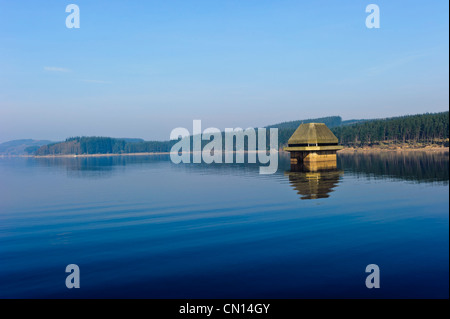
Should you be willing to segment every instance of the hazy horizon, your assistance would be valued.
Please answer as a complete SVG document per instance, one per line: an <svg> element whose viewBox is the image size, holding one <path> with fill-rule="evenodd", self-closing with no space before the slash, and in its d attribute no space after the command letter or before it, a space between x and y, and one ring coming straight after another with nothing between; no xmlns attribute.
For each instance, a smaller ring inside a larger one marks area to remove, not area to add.
<svg viewBox="0 0 450 319"><path fill-rule="evenodd" d="M315 1L308 3L296 1L184 1L135 3L116 1L75 1L80 9L80 29L68 29L65 24L68 14L64 11L71 2L25 1L15 2L0 0L0 143L25 138L59 141L71 136L101 136L142 138L146 140L168 140L171 129L185 127L191 130L193 119L201 119L203 127L259 127L287 121L338 115L344 120L380 118L447 111L449 103L449 82L448 1L428 3L415 0L401 3L383 0L374 2L380 7L380 29L369 29L365 26L367 1Z"/></svg>
<svg viewBox="0 0 450 319"><path fill-rule="evenodd" d="M62 137L58 139L49 139L29 137L27 138L13 139L4 141L0 139L0 144L3 143L18 140L38 140L45 141L45 140L53 142L60 142L72 137L76 137L77 136L65 136L67 137ZM115 136L103 135L89 135L91 136L108 137L121 139L119 138L127 138L132 139L134 138L139 139L143 139L146 141L167 141L171 138L164 139L160 139L160 140L152 138L147 139L142 137L136 136ZM387 117L359 119L353 118L345 119L341 117L342 121L355 120L375 120L380 119L391 118L393 117ZM266 126L279 124L285 122L302 120L306 120L315 119L315 118L301 119L284 121L275 123L269 123L265 125L259 127L266 127ZM418 113L420 114L448 112L448 110L443 111ZM192 133L192 122L190 126L185 127ZM399 116L419 115L417 114L406 114L404 115ZM202 131L208 127L203 125L202 125ZM230 126L226 127L235 128L238 126L228 125ZM83 135L78 135L78 137L87 136L88 135ZM218 128L222 131L224 131L224 128ZM332 116L340 116L338 115L329 115ZM242 127L245 129L246 127Z"/></svg>

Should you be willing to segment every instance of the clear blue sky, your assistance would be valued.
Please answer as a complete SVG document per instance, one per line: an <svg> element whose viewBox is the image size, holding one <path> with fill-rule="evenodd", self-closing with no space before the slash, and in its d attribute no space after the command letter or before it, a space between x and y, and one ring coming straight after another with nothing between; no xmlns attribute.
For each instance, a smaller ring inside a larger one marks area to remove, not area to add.
<svg viewBox="0 0 450 319"><path fill-rule="evenodd" d="M449 106L449 5L447 0L425 1L330 0L288 1L279 0L155 1L78 0L30 1L0 0L0 142L22 138L61 140L69 136L94 135L167 140L172 129L181 125L192 131L192 119L201 119L204 127L257 127L284 121L340 114L344 119L385 117L447 110ZM380 7L381 29L366 29L366 5L374 3ZM67 29L65 7L72 3L80 6L81 29Z"/></svg>

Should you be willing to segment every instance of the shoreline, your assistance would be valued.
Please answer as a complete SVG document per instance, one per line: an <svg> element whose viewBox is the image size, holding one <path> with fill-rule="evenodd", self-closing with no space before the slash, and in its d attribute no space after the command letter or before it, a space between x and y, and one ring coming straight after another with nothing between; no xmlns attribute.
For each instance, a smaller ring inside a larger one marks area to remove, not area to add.
<svg viewBox="0 0 450 319"><path fill-rule="evenodd" d="M390 148L368 147L359 148L347 147L343 149L338 151L338 153L343 153L347 154L352 153L360 153L383 152L449 152L449 147L429 147L412 148L406 147L394 147ZM72 154L50 155L42 155L38 156L34 155L0 155L0 158L12 157L31 158L85 158L108 157L131 156L145 156L166 155L170 155L170 152L143 152L141 153L133 153L111 154ZM277 151L283 153L289 153L284 151ZM246 150L245 153L249 153Z"/></svg>
<svg viewBox="0 0 450 319"><path fill-rule="evenodd" d="M14 157L35 158L78 158L101 157L107 157L130 156L143 156L166 155L170 155L172 152L141 152L139 153L120 153L114 154L116 153L106 154L71 154L49 155L0 155L0 157ZM259 151L244 151L244 153L250 153L257 152ZM241 153L237 152L233 151L233 153ZM188 152L191 154L194 152ZM227 152L222 152L225 153Z"/></svg>
<svg viewBox="0 0 450 319"><path fill-rule="evenodd" d="M80 158L101 157L108 157L129 156L143 156L164 155L170 155L170 152L157 152L151 153L147 152L143 152L141 153L133 153L111 154L72 154L50 155L42 155L38 156L34 155L17 155L17 157L42 158Z"/></svg>
<svg viewBox="0 0 450 319"><path fill-rule="evenodd" d="M368 153L375 152L379 153L380 152L445 152L449 152L449 147L438 147L428 146L426 147L415 148L411 147L393 147L389 148L389 147L384 148L376 147L367 147L357 148L347 147L337 152L340 153Z"/></svg>

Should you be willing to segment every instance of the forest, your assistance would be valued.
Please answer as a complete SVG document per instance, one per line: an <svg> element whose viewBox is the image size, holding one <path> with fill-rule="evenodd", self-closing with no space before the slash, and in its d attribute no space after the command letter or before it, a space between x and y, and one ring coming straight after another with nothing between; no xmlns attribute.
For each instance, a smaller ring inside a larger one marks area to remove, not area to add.
<svg viewBox="0 0 450 319"><path fill-rule="evenodd" d="M430 113L382 119L368 120L354 120L344 121L338 116L287 122L265 127L269 128L278 128L278 139L280 148L287 145L288 140L300 124L314 122L325 123L339 139L339 143L346 146L354 147L373 146L381 143L392 144L405 143L427 145L441 145L449 147L449 111L438 113ZM34 154L38 156L49 155L61 155L72 154L76 155L87 154L113 154L136 153L160 153L169 152L176 141L145 141L141 139L122 139L106 137L71 137L62 142L45 145L37 149L33 147ZM208 141L202 141L202 148ZM269 138L266 143L269 147Z"/></svg>
<svg viewBox="0 0 450 319"><path fill-rule="evenodd" d="M51 144L43 146L36 150L35 155L39 156L48 155L59 155L72 154L76 155L87 154L121 154L125 153L164 152L169 152L172 145L177 141L161 141L134 141L131 139L121 139L106 137L72 137L67 139L63 142Z"/></svg>
<svg viewBox="0 0 450 319"><path fill-rule="evenodd" d="M428 145L437 144L448 146L449 130L449 112L448 112L405 116L367 121L351 125L335 127L330 130L338 137L340 144L348 146L366 146L375 145L383 142L397 144L397 143L424 144Z"/></svg>

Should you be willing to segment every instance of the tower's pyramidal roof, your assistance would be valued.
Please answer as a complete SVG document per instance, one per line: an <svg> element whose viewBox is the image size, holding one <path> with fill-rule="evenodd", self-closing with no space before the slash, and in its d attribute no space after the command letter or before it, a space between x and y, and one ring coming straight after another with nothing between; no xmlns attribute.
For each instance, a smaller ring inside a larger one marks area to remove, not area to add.
<svg viewBox="0 0 450 319"><path fill-rule="evenodd" d="M305 124L301 124L287 142L289 146L293 145L304 144L338 144L338 139L324 123L309 123Z"/></svg>

